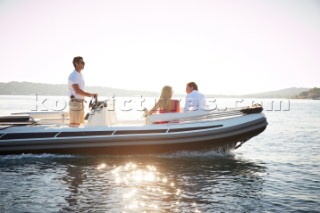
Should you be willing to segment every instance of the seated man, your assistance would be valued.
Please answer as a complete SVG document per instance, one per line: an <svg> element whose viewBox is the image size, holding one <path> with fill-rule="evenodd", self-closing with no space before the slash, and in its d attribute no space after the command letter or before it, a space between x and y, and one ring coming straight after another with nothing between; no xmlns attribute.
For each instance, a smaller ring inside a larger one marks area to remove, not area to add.
<svg viewBox="0 0 320 213"><path fill-rule="evenodd" d="M185 102L185 106L183 111L186 112L191 111L204 110L206 106L206 101L205 97L202 93L198 92L198 87L196 83L195 82L191 82L187 84L186 89L187 94Z"/></svg>

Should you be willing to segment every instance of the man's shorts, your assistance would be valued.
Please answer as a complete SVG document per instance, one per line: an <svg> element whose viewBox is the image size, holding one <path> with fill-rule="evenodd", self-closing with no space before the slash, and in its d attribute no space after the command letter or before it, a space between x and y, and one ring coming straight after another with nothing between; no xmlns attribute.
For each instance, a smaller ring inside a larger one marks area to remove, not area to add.
<svg viewBox="0 0 320 213"><path fill-rule="evenodd" d="M78 123L83 124L84 122L84 101L80 99L71 99L69 102L69 110L70 124L74 123Z"/></svg>

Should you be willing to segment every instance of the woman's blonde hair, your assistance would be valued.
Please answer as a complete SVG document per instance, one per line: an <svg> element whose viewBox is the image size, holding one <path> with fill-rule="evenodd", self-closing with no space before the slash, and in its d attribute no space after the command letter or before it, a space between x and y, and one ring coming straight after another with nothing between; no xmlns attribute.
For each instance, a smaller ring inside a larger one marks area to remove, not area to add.
<svg viewBox="0 0 320 213"><path fill-rule="evenodd" d="M159 104L160 108L167 108L170 102L170 100L172 97L172 92L173 94L172 87L170 86L164 86L162 89L161 96L160 94Z"/></svg>

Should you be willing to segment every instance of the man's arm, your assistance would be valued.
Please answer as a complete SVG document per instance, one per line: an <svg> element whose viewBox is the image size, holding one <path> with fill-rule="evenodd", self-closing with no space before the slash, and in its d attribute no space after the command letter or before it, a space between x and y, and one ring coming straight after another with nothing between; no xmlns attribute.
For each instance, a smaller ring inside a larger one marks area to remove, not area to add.
<svg viewBox="0 0 320 213"><path fill-rule="evenodd" d="M72 87L76 93L77 94L82 96L93 97L97 97L97 94L95 93L89 93L84 91L80 89L78 84L72 84Z"/></svg>
<svg viewBox="0 0 320 213"><path fill-rule="evenodd" d="M184 112L185 112L189 111L190 103L191 99L190 101L190 95L188 94L185 99L185 105L183 111Z"/></svg>

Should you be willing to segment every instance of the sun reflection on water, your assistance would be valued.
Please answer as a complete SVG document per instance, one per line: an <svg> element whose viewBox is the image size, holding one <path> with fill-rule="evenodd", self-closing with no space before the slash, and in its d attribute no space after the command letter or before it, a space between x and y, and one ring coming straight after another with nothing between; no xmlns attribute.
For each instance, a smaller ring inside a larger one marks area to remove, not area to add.
<svg viewBox="0 0 320 213"><path fill-rule="evenodd" d="M100 170L106 168L106 164L103 163L99 165L98 164L97 169Z"/></svg>
<svg viewBox="0 0 320 213"><path fill-rule="evenodd" d="M181 209L179 208L182 191L173 180L171 180L165 175L158 171L156 167L152 165L135 164L135 163L130 162L123 165L110 167L103 163L97 166L97 170L108 173L110 172L115 191L122 199L120 206L121 206L121 212L173 212L180 212ZM194 212L199 212L195 203L192 207ZM163 203L168 203L164 207Z"/></svg>

